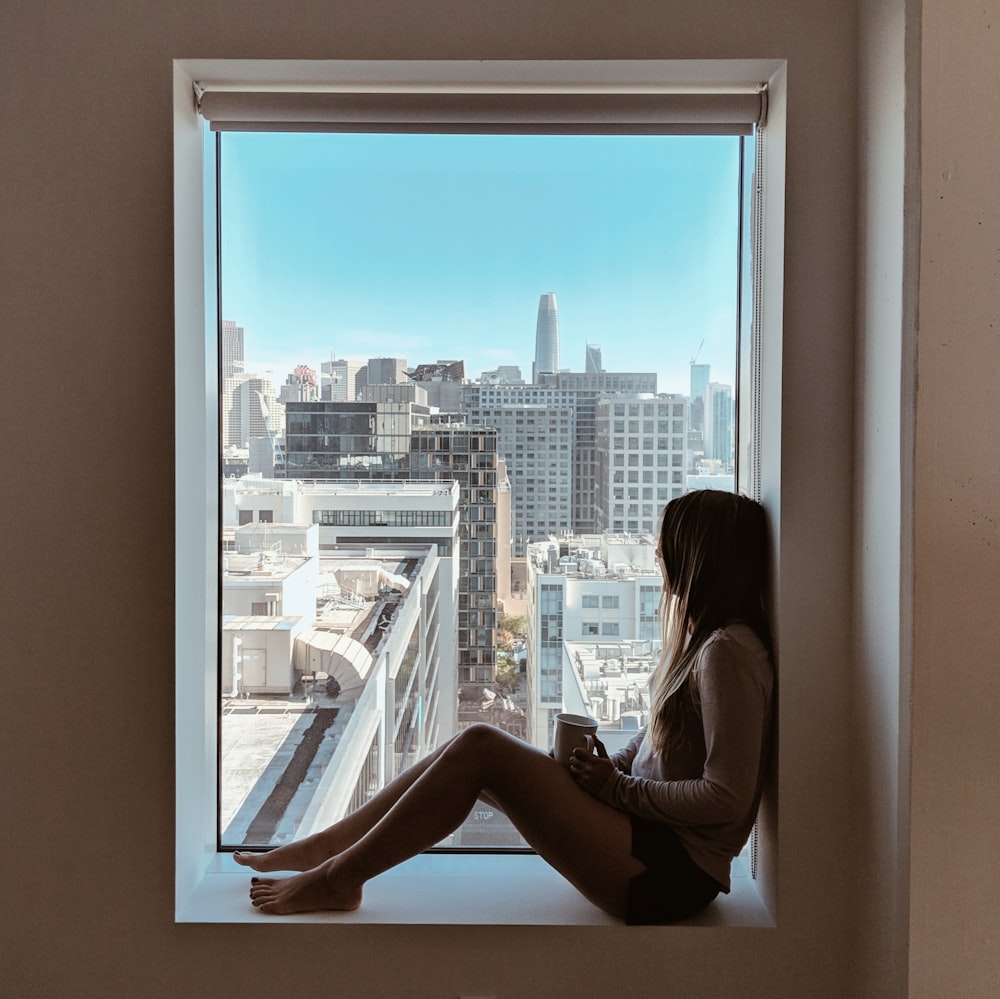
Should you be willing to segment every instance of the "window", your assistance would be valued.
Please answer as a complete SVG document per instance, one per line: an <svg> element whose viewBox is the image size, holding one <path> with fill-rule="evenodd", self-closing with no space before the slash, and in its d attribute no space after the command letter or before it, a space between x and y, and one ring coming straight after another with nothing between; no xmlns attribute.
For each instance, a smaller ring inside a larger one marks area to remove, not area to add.
<svg viewBox="0 0 1000 999"><path fill-rule="evenodd" d="M375 428L375 435L383 446L367 451L357 446L359 442L355 440L348 449L337 452L346 455L348 462L334 467L341 468L353 466L354 471L363 473L369 480L381 478L392 481L404 481L400 479L389 479L389 473L404 472L403 458L408 456L400 444L401 435L394 433L394 426L390 421L378 424ZM370 778L373 767L384 766L385 742L381 743L374 742L369 744L369 749L362 757L367 760L365 772L359 772L359 780L363 786L366 781L370 784ZM542 666L540 688L543 692L543 697L550 698L557 695L560 682L552 667ZM319 468L329 468L329 465L317 464L305 467L298 463L301 455L314 455L322 453L335 453L328 450L334 446L332 441L311 450L305 449L294 452L292 463L285 467L300 468L306 467ZM553 620L549 620L543 630L543 644L562 639L562 626ZM277 441L277 435L271 439L266 428L264 432L258 439L272 442L271 456L277 469L280 464L279 459L283 458L278 447L273 446ZM635 403L627 403L627 411L630 416L636 416L641 412L648 412ZM291 549L285 547L286 542L282 540L280 549L275 550L275 555L287 556ZM405 706L398 706L400 713L393 716L402 719L415 717L415 714L407 715ZM436 551L441 542L435 538L428 546L427 551ZM384 516L375 526L388 526L389 516ZM333 525L322 525L309 519L317 529ZM549 444L550 450L559 450L556 444ZM475 675L480 678L488 674L478 671ZM639 480L630 472L630 482ZM331 392L336 383L335 379L331 377ZM225 280L222 300L225 302ZM390 749L395 748L395 743L391 742ZM293 406L286 404L293 413ZM408 538L406 543L412 543L412 539ZM382 515L389 511L382 509ZM270 411L277 412L276 406ZM271 657L269 654L267 658L270 664ZM331 376L336 372L330 371Z"/></svg>
<svg viewBox="0 0 1000 999"><path fill-rule="evenodd" d="M379 663L398 646L381 640L406 602L413 556L384 548L391 542L432 545L452 522L434 496L408 483L459 482L458 539L479 523L497 525L496 488L473 483L471 471L502 455L511 462L515 536L540 538L594 522L570 497L575 482L614 478L586 453L574 452L571 423L594 435L595 391L543 381L567 366L554 357L550 373L511 393L476 376L494 361L481 344L506 339L511 360L527 368L536 346L530 335L518 344L505 335L519 309L581 308L596 335L605 327L647 330L686 302L687 323L717 324L719 308L732 312L729 352L714 359L732 373L736 357L735 249L739 219L741 136L478 134L243 131L217 133L221 303L229 348L219 360L221 442L248 445L249 481L282 482L292 521L313 521L313 533L262 539L254 573L287 574L291 549L318 552L309 570L318 587L312 599L295 576L283 581L284 650L272 647L267 682L250 683L232 636L222 633L222 745L231 746L270 730L245 708L279 702L324 712L333 732L339 712L358 710L345 692L356 687L350 668L327 650L331 631L361 642ZM430 751L470 719L462 714L495 657L498 615L496 598L478 622L458 621L458 714L443 689L417 688L413 704L438 703L434 715L414 711L405 754L386 735L381 755L386 782L416 753ZM651 357L645 337L620 335L603 358L628 372L648 368L642 402L630 391L624 437L612 439L630 469L654 467L653 391L689 389L686 356ZM426 426L431 393L443 403L440 369L426 356L384 356L375 344L364 352L353 331L371 325L434 345L434 355L461 359L467 384L457 383L449 400L459 419L446 430ZM457 544L459 595L496 593L496 558ZM504 289L544 270L552 257L562 260L559 295L541 290L538 301L510 301ZM259 800L236 789L248 780L248 767L222 752L223 802ZM523 719L510 718L508 728L533 741L545 740L540 706L531 703L528 679ZM236 812L220 816L224 846L267 846L249 840ZM637 487L624 514L629 531L649 530L653 508L639 505ZM307 768L332 770L351 784L346 752L309 758ZM499 409L522 419L529 458L520 463L515 446L523 439L494 418ZM293 773L264 769L250 779L287 783L305 771L300 757ZM327 312L322 348L298 327ZM236 584L244 566L233 559L223 574L223 598ZM492 302L472 339L467 331L478 300ZM499 240L508 246L503 265L483 266ZM653 270L672 277L636 286L635 273ZM418 685L448 669L435 661L418 674ZM539 654L529 633L528 673L534 677ZM374 628L368 619L369 600L380 604ZM542 494L546 508L516 502ZM542 238L536 222L543 215L553 220ZM201 106L222 100L237 96L207 94ZM603 597L602 608L618 609L618 597ZM249 823L246 829L277 829L277 823ZM352 540L366 547L350 555L343 548ZM685 232L683 243L670 235L678 225ZM729 195L729 213L716 208ZM386 588L381 578L404 580Z"/></svg>

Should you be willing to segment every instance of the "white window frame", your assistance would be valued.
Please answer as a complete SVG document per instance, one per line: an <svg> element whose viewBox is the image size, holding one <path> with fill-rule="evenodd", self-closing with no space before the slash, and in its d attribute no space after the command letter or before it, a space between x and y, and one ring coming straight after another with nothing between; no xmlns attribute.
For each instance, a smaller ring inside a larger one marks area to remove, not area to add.
<svg viewBox="0 0 1000 999"><path fill-rule="evenodd" d="M205 333L216 329L215 260L206 258L206 227L215 228L203 205L212 180L204 171L204 125L195 112L195 81L256 88L279 88L306 81L353 87L408 86L420 92L445 92L475 83L525 89L562 89L600 94L621 91L681 91L693 88L768 84L768 117L762 241L758 249L763 271L754 308L761 312L759 436L766 444L760 463L761 495L772 514L778 559L780 555L780 400L784 230L785 62L772 60L535 62L433 61L365 61L335 62L175 60L174 74L176 590L176 814L175 921L182 922L256 923L273 920L251 908L247 895L248 873L216 850L218 573L217 361L214 340ZM366 904L354 914L314 913L272 918L277 922L325 922L363 924L605 925L611 933L630 931L592 906L537 856L423 854L371 881L366 889ZM693 922L714 925L773 927L776 909L777 815L772 789L762 804L759 878L735 875L732 890Z"/></svg>

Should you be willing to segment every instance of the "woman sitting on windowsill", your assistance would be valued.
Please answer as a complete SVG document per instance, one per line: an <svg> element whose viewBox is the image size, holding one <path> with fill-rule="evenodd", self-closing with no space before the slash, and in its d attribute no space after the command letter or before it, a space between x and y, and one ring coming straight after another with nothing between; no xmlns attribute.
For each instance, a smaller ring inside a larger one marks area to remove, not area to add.
<svg viewBox="0 0 1000 999"><path fill-rule="evenodd" d="M660 619L664 622L663 655L651 682L651 722L622 751L609 758L598 740L598 756L576 748L568 769L544 753L494 727L478 724L466 729L388 784L360 809L319 833L264 854L236 853L235 861L258 872L293 870L302 872L286 879L252 878L251 903L267 914L358 908L366 880L434 845L460 826L479 799L503 811L536 852L603 910L630 923L660 923L693 915L730 887L730 863L746 842L757 813L768 750L773 709L773 673L765 598L768 576L768 531L763 507L744 497L706 489L675 499L664 510L657 553L665 579Z"/></svg>

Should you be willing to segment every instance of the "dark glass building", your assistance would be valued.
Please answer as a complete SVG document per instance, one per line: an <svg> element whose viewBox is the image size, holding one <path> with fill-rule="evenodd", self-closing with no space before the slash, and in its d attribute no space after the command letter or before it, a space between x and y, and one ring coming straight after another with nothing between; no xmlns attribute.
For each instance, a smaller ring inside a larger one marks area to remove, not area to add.
<svg viewBox="0 0 1000 999"><path fill-rule="evenodd" d="M321 481L366 480L457 481L460 485L458 684L490 683L495 679L497 630L498 461L496 429L470 428L459 422L433 426L428 408L409 402L294 402L287 405L285 477Z"/></svg>

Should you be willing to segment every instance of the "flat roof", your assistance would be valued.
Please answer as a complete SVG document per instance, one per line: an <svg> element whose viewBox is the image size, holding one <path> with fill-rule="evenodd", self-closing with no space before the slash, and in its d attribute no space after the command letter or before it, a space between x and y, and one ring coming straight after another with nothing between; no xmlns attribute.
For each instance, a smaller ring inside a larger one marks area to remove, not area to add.
<svg viewBox="0 0 1000 999"><path fill-rule="evenodd" d="M223 556L223 576L227 586L243 582L266 583L268 579L283 580L308 562L308 556L278 552L265 552L257 551L245 554L228 551Z"/></svg>
<svg viewBox="0 0 1000 999"><path fill-rule="evenodd" d="M301 623L301 617L294 616L224 615L222 621L223 631L292 631Z"/></svg>
<svg viewBox="0 0 1000 999"><path fill-rule="evenodd" d="M223 698L221 733L222 781L220 815L224 841L228 844L279 845L292 839L310 805L314 791L341 740L356 703L354 697L330 697L320 673L309 691L282 695L255 695L248 698ZM384 635L380 623L393 621L393 610L404 602L423 565L423 545L386 545L381 548L353 545L319 558L319 597L328 599L317 607L317 619L306 624L305 636L309 628L351 638L374 654ZM302 624L301 617L262 617L242 615L223 618L224 630L294 630ZM296 775L281 784L291 768Z"/></svg>
<svg viewBox="0 0 1000 999"><path fill-rule="evenodd" d="M347 635L368 646L373 652L372 633L384 611L403 602L410 586L417 577L422 559L413 554L408 556L387 552L380 556L377 552L373 555L326 554L320 558L320 592L322 596L324 585L331 588L325 604L319 611L313 628ZM339 594L332 592L333 585L339 589Z"/></svg>
<svg viewBox="0 0 1000 999"><path fill-rule="evenodd" d="M453 480L438 481L408 480L404 481L360 480L327 481L321 480L295 480L303 493L318 493L330 495L348 495L352 494L393 496L404 495L448 495L458 492L458 484Z"/></svg>

